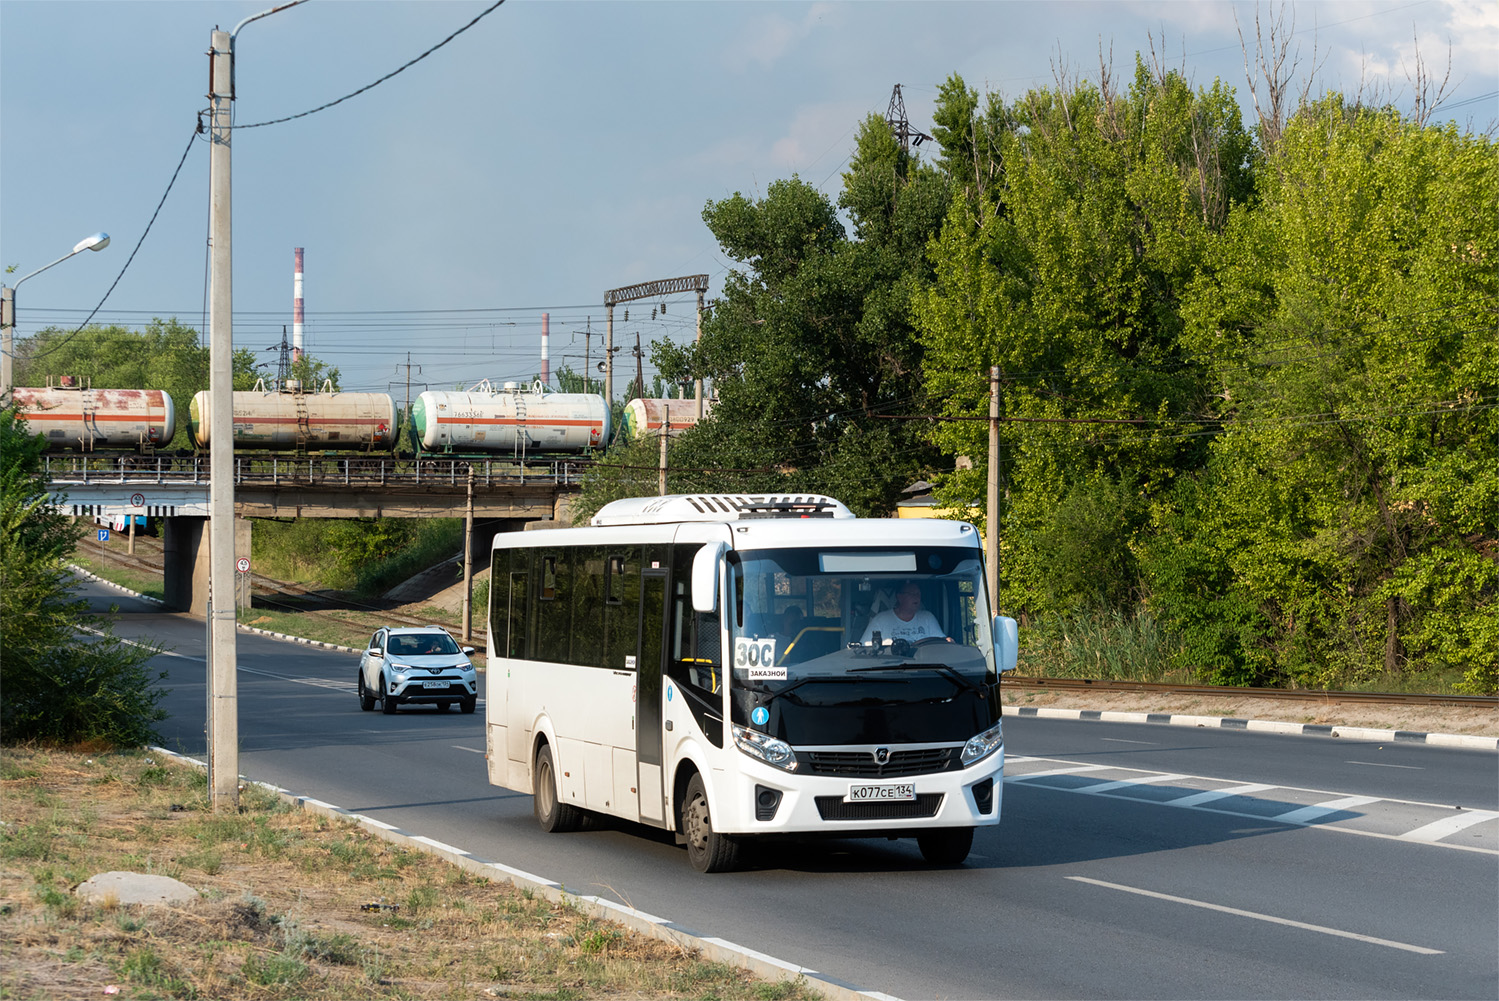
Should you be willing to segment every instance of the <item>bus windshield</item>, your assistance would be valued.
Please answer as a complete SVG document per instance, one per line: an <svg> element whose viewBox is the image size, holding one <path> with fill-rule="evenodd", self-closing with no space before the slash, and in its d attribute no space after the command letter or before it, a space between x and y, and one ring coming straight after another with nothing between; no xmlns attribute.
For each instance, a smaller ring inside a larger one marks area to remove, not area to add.
<svg viewBox="0 0 1499 1001"><path fill-rule="evenodd" d="M815 725L806 712L818 708L842 710L867 721L883 714L870 710L887 707L892 715L880 728L927 730L917 706L945 706L925 716L984 715L998 680L981 562L974 548L913 546L884 549L795 548L739 551L730 554L731 710L736 722L746 725L757 706L765 706L771 730L784 739L798 740L796 718L805 719L808 733L840 715L822 712ZM890 732L878 738L934 739L933 732ZM865 739L871 734L849 732L846 739ZM937 731L950 728L931 719Z"/></svg>

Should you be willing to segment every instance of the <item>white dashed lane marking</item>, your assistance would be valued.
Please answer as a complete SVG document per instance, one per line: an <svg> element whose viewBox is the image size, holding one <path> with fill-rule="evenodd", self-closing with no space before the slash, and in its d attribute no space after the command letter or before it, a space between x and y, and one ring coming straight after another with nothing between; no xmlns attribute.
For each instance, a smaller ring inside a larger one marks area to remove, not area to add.
<svg viewBox="0 0 1499 1001"><path fill-rule="evenodd" d="M1069 880L1137 895L1299 929L1424 955L1441 955L1444 951L1430 948L1299 921L1282 917L1174 895L1078 876L1067 876Z"/></svg>

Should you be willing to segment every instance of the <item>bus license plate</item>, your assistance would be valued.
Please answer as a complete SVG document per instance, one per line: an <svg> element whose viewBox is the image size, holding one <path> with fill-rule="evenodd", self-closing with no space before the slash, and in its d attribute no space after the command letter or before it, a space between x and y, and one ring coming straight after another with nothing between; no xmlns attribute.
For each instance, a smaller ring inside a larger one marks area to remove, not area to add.
<svg viewBox="0 0 1499 1001"><path fill-rule="evenodd" d="M423 682L423 687L427 689L445 689L449 687L449 682L444 680L429 680Z"/></svg>
<svg viewBox="0 0 1499 1001"><path fill-rule="evenodd" d="M851 785L843 802L912 801L916 799L914 783L903 783L899 784L871 784Z"/></svg>

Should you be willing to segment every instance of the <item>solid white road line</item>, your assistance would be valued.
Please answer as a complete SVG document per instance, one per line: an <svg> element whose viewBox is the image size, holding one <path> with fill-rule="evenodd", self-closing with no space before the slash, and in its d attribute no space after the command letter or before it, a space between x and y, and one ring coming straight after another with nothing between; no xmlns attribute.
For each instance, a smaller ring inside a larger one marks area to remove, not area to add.
<svg viewBox="0 0 1499 1001"><path fill-rule="evenodd" d="M1006 775L1004 781L1009 782L1024 781L1048 776L1083 773L1093 771L1106 770L1113 766L1097 765L1076 765L1029 773L1022 775Z"/></svg>
<svg viewBox="0 0 1499 1001"><path fill-rule="evenodd" d="M1229 797L1250 795L1278 787L1271 784L1250 783L1191 794L1177 799L1166 801L1165 805L1180 807L1194 807Z"/></svg>
<svg viewBox="0 0 1499 1001"><path fill-rule="evenodd" d="M1181 774L1164 773L1147 775L1129 779L1104 782L1093 786L1080 787L1077 791L1087 794L1097 794L1137 786L1173 781L1187 777Z"/></svg>
<svg viewBox="0 0 1499 1001"><path fill-rule="evenodd" d="M1065 879L1143 896L1310 931L1424 955L1441 955L1443 951L1303 922L1222 905L1079 876L1066 876Z"/></svg>

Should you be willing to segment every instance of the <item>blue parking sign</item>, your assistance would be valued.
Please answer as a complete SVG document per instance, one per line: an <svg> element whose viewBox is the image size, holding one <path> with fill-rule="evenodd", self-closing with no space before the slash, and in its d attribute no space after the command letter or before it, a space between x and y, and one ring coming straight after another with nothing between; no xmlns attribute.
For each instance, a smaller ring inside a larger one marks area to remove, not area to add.
<svg viewBox="0 0 1499 1001"><path fill-rule="evenodd" d="M108 542L110 537L110 529L106 528L101 528L97 530L98 542Z"/></svg>

